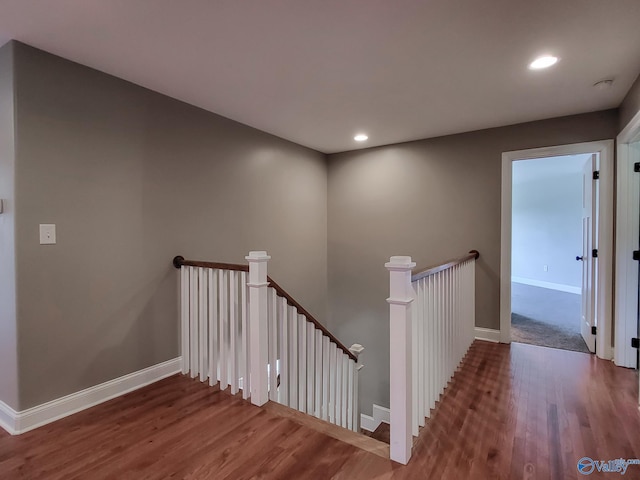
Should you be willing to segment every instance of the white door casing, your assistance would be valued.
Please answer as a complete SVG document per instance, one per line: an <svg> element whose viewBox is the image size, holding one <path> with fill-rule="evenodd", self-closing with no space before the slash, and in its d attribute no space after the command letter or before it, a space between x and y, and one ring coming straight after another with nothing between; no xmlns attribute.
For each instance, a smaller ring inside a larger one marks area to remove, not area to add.
<svg viewBox="0 0 640 480"><path fill-rule="evenodd" d="M512 165L514 161L529 159L595 153L599 154L599 191L596 203L598 211L597 233L595 243L599 251L597 275L596 317L598 321L596 340L597 346L597 356L604 359L613 359L613 351L611 337L612 314L613 258L613 174L614 140L597 141L506 152L502 154L501 224L500 308L500 342L511 343L511 244L512 200Z"/></svg>
<svg viewBox="0 0 640 480"><path fill-rule="evenodd" d="M615 325L615 352L614 361L616 365L635 369L637 365L637 350L631 347L631 338L638 336L638 262L633 260L632 252L640 249L638 233L640 229L640 173L634 172L634 163L640 162L640 113L639 111L617 137L617 181L616 268Z"/></svg>

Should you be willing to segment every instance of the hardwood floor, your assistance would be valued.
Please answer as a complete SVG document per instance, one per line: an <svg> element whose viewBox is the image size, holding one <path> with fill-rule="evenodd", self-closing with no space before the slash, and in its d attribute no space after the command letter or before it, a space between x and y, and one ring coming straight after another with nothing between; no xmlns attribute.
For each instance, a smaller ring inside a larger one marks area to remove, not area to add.
<svg viewBox="0 0 640 480"><path fill-rule="evenodd" d="M0 479L157 479L161 478L222 479L264 478L337 479L520 479L617 478L618 473L594 473L586 477L577 473L576 463L584 455L597 460L640 458L640 413L637 406L638 374L589 355L520 344L508 346L475 341L462 367L415 444L413 460L405 467L337 439L269 409L257 408L240 399L179 375L15 438L0 430ZM640 478L640 465L631 465L623 478Z"/></svg>

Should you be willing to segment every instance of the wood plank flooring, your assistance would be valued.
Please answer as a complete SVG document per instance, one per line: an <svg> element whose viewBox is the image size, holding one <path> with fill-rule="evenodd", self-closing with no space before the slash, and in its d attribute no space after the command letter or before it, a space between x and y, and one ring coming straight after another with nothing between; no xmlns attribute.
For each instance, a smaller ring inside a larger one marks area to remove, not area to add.
<svg viewBox="0 0 640 480"><path fill-rule="evenodd" d="M540 479L617 478L617 473L594 473L586 477L577 473L576 462L586 455L598 460L640 458L640 412L637 405L638 374L590 355L521 344L504 345L476 341L416 443L413 458L406 467L331 437L269 409L254 407L241 399L179 375L15 438L0 430L0 479L239 479L260 478L283 479L486 479ZM640 478L640 465L631 465L623 478Z"/></svg>

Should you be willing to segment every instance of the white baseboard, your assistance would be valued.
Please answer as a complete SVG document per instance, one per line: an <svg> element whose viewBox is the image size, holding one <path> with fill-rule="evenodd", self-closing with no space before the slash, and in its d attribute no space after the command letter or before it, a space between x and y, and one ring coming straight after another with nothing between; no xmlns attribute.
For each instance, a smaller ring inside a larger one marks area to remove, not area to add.
<svg viewBox="0 0 640 480"><path fill-rule="evenodd" d="M500 343L500 330L491 329L480 327L475 327L475 339L482 340L496 343Z"/></svg>
<svg viewBox="0 0 640 480"><path fill-rule="evenodd" d="M17 412L7 405L4 402L0 401L0 427L2 428L12 435L16 434L15 431L15 419L17 415Z"/></svg>
<svg viewBox="0 0 640 480"><path fill-rule="evenodd" d="M373 432L378 427L379 423L376 423L375 419L371 416L365 414L361 414L361 419L360 426L362 430L367 430L365 431Z"/></svg>
<svg viewBox="0 0 640 480"><path fill-rule="evenodd" d="M181 371L181 357L173 359L118 378L46 403L23 411L17 412L0 401L0 426L13 435L21 434L107 401L158 381Z"/></svg>
<svg viewBox="0 0 640 480"><path fill-rule="evenodd" d="M360 425L362 429L373 432L382 423L390 424L390 409L374 404L373 407L373 416L361 414L361 423Z"/></svg>
<svg viewBox="0 0 640 480"><path fill-rule="evenodd" d="M582 291L581 287L579 287L568 285L549 282L525 278L523 277L512 277L512 282L517 283L533 286L555 290L570 293L581 295Z"/></svg>

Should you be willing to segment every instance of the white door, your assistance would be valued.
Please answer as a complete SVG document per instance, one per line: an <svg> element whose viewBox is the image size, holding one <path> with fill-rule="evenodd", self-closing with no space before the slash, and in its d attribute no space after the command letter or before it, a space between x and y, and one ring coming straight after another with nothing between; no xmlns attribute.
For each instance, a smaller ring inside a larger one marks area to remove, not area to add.
<svg viewBox="0 0 640 480"><path fill-rule="evenodd" d="M595 298L597 260L593 257L592 252L595 246L597 216L595 208L596 188L596 182L593 177L593 173L596 169L596 155L592 155L586 162L583 168L583 203L582 226L583 242L582 255L575 258L582 262L582 297L581 320L581 334L589 350L593 353L596 347L596 337L591 328L596 326L596 311L594 302Z"/></svg>

